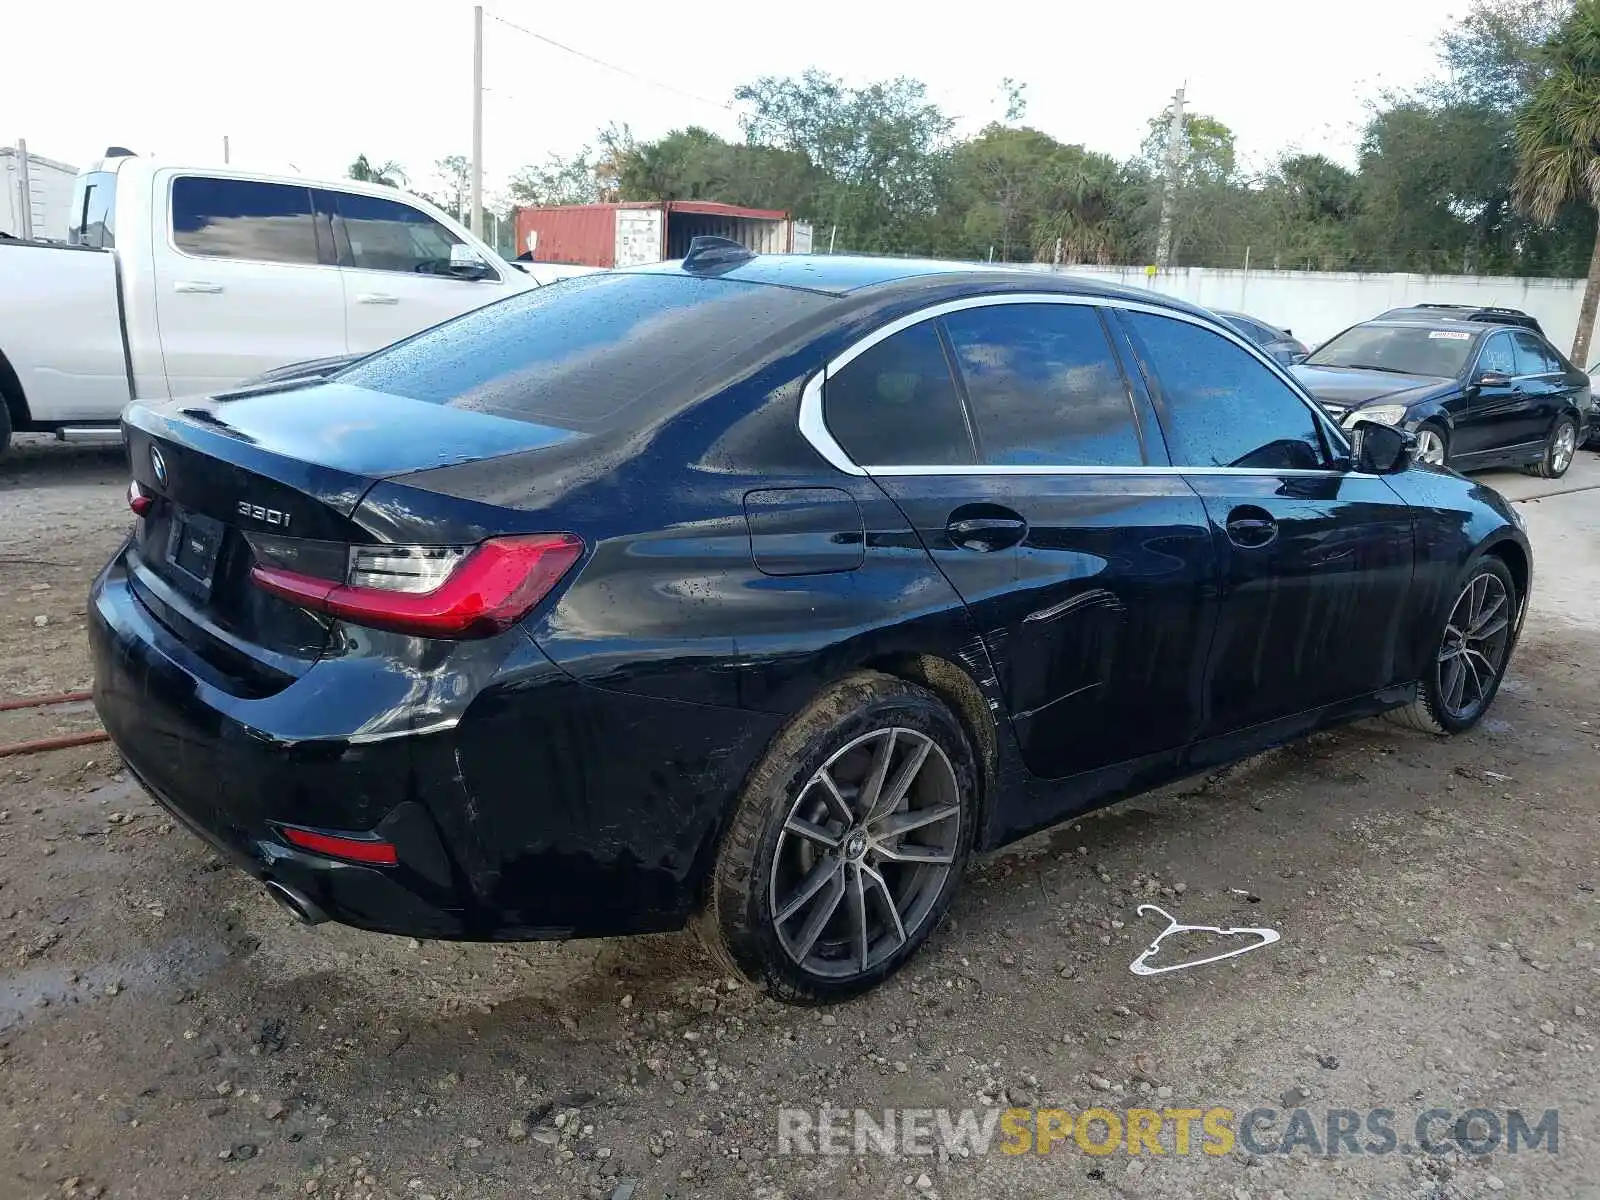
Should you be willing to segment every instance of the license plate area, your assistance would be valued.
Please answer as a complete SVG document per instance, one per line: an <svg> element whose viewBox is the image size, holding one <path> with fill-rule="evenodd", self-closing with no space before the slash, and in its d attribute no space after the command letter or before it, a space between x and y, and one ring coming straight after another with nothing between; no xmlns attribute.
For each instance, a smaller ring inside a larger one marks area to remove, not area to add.
<svg viewBox="0 0 1600 1200"><path fill-rule="evenodd" d="M225 529L221 522L199 514L189 513L175 507L171 513L165 559L173 569L171 576L175 585L196 600L204 601L209 598L214 581Z"/></svg>

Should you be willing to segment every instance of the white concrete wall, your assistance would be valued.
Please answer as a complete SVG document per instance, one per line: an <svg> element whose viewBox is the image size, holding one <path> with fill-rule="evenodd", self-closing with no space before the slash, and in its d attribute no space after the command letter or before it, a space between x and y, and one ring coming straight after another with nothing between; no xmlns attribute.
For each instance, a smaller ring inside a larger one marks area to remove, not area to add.
<svg viewBox="0 0 1600 1200"><path fill-rule="evenodd" d="M1143 267L1067 267L1062 270L1141 289L1148 288L1208 307L1242 312L1291 331L1312 347L1347 327L1390 308L1424 302L1501 305L1520 309L1535 316L1553 342L1566 353L1573 343L1584 280L1490 277L1181 268L1150 278ZM1600 340L1592 339L1591 360L1600 356Z"/></svg>

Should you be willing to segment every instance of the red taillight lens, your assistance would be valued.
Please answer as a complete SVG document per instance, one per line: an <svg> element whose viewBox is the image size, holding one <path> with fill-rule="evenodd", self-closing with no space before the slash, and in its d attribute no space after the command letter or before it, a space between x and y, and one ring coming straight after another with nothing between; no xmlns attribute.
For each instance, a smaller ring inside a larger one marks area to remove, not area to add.
<svg viewBox="0 0 1600 1200"><path fill-rule="evenodd" d="M541 600L583 554L583 541L570 534L541 534L488 539L443 569L438 555L424 547L410 548L439 581L426 591L418 590L418 575L393 573L391 586L350 585L260 563L250 573L257 586L292 603L361 625L413 635L442 638L488 637L513 625ZM385 572L362 569L362 579L383 579Z"/></svg>
<svg viewBox="0 0 1600 1200"><path fill-rule="evenodd" d="M131 481L127 493L127 502L130 509L135 515L142 518L148 513L154 502L154 497L145 493L138 481Z"/></svg>
<svg viewBox="0 0 1600 1200"><path fill-rule="evenodd" d="M387 866L397 865L398 859L395 845L373 837L358 837L323 833L315 830L283 825L280 829L284 837L291 845L320 854L350 861Z"/></svg>

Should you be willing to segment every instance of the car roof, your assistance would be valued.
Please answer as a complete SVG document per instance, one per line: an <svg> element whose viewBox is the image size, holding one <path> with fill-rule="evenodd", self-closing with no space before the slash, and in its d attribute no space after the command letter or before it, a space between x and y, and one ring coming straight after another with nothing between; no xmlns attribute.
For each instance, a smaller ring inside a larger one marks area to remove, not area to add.
<svg viewBox="0 0 1600 1200"><path fill-rule="evenodd" d="M735 265L704 272L685 272L681 259L618 270L633 273L686 273L750 283L796 288L841 297L870 291L885 299L901 294L911 295L926 288L930 283L965 284L988 291L1047 292L1126 300L1215 319L1216 314L1197 305L1143 289L1128 288L1087 277L1025 267L967 263L957 261L852 255L756 255Z"/></svg>
<svg viewBox="0 0 1600 1200"><path fill-rule="evenodd" d="M1385 311L1378 319L1413 318L1427 321L1450 320L1473 325L1495 325L1503 327L1539 330L1538 321L1525 311L1502 306L1445 304L1440 303L1402 306Z"/></svg>
<svg viewBox="0 0 1600 1200"><path fill-rule="evenodd" d="M1442 331L1463 332L1475 335L1486 334L1502 329L1525 329L1525 327L1513 325L1501 325L1491 322L1448 318L1419 313L1414 315L1406 314L1380 317L1361 322L1355 328L1383 327L1404 328L1418 328Z"/></svg>

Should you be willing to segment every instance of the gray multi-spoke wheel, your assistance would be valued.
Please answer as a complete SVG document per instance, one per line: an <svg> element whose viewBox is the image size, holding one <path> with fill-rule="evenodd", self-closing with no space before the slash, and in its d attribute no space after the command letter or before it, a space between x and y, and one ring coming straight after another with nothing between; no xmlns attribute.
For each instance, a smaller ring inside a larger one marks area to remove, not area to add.
<svg viewBox="0 0 1600 1200"><path fill-rule="evenodd" d="M752 775L721 845L700 930L724 963L785 1001L824 1002L859 994L897 969L932 932L958 885L975 834L976 770L967 732L937 696L914 682L865 671L828 688L781 733Z"/></svg>
<svg viewBox="0 0 1600 1200"><path fill-rule="evenodd" d="M1540 460L1526 468L1528 472L1543 478L1561 478L1571 465L1577 449L1577 435L1576 424L1570 416L1564 415L1559 417L1548 435Z"/></svg>
<svg viewBox="0 0 1600 1200"><path fill-rule="evenodd" d="M1417 446L1414 458L1418 462L1433 465L1445 465L1448 457L1448 448L1447 435L1441 427L1431 423L1423 423L1416 432Z"/></svg>
<svg viewBox="0 0 1600 1200"><path fill-rule="evenodd" d="M1486 557L1474 565L1455 598L1430 663L1418 685L1416 701L1395 714L1401 722L1432 733L1461 733L1483 717L1498 690L1517 634L1521 602L1512 575L1500 558Z"/></svg>
<svg viewBox="0 0 1600 1200"><path fill-rule="evenodd" d="M955 864L962 810L954 768L933 738L914 729L892 726L863 734L836 751L801 789L779 834L769 886L770 911L780 944L794 962L813 975L846 977L866 972L905 946L927 920Z"/></svg>

